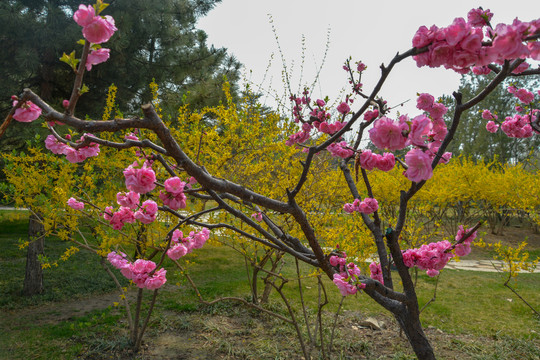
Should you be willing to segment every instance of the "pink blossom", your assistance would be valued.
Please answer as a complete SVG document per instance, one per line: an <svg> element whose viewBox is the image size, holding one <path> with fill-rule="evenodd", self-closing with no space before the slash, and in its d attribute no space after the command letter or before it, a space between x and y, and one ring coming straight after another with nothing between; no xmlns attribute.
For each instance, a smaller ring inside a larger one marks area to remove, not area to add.
<svg viewBox="0 0 540 360"><path fill-rule="evenodd" d="M526 89L522 88L521 89L517 89L514 94L522 103L527 104L531 103L534 99L534 94Z"/></svg>
<svg viewBox="0 0 540 360"><path fill-rule="evenodd" d="M418 109L426 111L432 107L435 100L433 96L427 93L422 93L418 96L417 100L417 104L416 106Z"/></svg>
<svg viewBox="0 0 540 360"><path fill-rule="evenodd" d="M350 108L347 102L342 102L339 106L338 104L337 111L340 113L345 115L346 114L350 111Z"/></svg>
<svg viewBox="0 0 540 360"><path fill-rule="evenodd" d="M485 75L490 73L491 71L491 69L486 66L476 66L472 68L473 73L476 75Z"/></svg>
<svg viewBox="0 0 540 360"><path fill-rule="evenodd" d="M352 213L356 211L361 213L368 214L373 213L378 210L378 203L376 199L370 198L366 198L362 201L358 200L360 199L355 199L352 204L346 203L343 208L346 213Z"/></svg>
<svg viewBox="0 0 540 360"><path fill-rule="evenodd" d="M451 25L444 29L445 37L446 42L451 46L455 46L468 34L470 30L470 26L467 24L463 18L456 18Z"/></svg>
<svg viewBox="0 0 540 360"><path fill-rule="evenodd" d="M113 211L113 207L111 206L109 206L105 208L105 212L102 215L102 216L105 220L110 221L112 218Z"/></svg>
<svg viewBox="0 0 540 360"><path fill-rule="evenodd" d="M417 48L421 48L430 45L433 41L435 37L435 33L438 29L435 25L429 29L425 26L421 26L417 31L414 36L412 42L413 47Z"/></svg>
<svg viewBox="0 0 540 360"><path fill-rule="evenodd" d="M155 183L156 179L155 173L149 166L148 168L145 163L142 168L139 169L135 168L131 165L123 171L125 178L125 183L127 188L132 191L142 194L152 191L156 187Z"/></svg>
<svg viewBox="0 0 540 360"><path fill-rule="evenodd" d="M415 182L419 182L431 178L432 174L431 160L430 156L421 150L417 149L411 149L405 156L405 161L408 167L404 174L408 179Z"/></svg>
<svg viewBox="0 0 540 360"><path fill-rule="evenodd" d="M63 153L66 157L67 160L72 163L78 163L83 161L86 160L86 156L85 156L79 151L74 149L69 146L66 145L64 148Z"/></svg>
<svg viewBox="0 0 540 360"><path fill-rule="evenodd" d="M95 11L93 6L91 5L86 6L81 4L80 6L79 4L79 9L74 13L73 18L77 24L81 26L82 27L84 27L90 24L94 19L95 15Z"/></svg>
<svg viewBox="0 0 540 360"><path fill-rule="evenodd" d="M184 192L184 188L186 184L185 182L181 181L181 179L177 177L172 177L168 179L164 182L164 184L165 190L169 193L174 194L172 195L177 195Z"/></svg>
<svg viewBox="0 0 540 360"><path fill-rule="evenodd" d="M112 36L117 29L113 18L109 16L102 17L100 16L95 16L88 24L83 27L83 36L90 42L96 44L100 44L108 41Z"/></svg>
<svg viewBox="0 0 540 360"><path fill-rule="evenodd" d="M355 294L358 290L358 288L354 285L349 283L348 281L348 277L338 274L334 274L333 279L333 281L338 288L342 296L345 296Z"/></svg>
<svg viewBox="0 0 540 360"><path fill-rule="evenodd" d="M327 150L335 157L347 158L354 155L354 152L350 149L348 148L348 144L344 141L341 142L332 144L327 147Z"/></svg>
<svg viewBox="0 0 540 360"><path fill-rule="evenodd" d="M207 228L205 228L200 231L196 233L194 232L190 232L189 238L192 249L198 249L202 248L205 243L209 238L210 232Z"/></svg>
<svg viewBox="0 0 540 360"><path fill-rule="evenodd" d="M64 99L62 102L62 106L67 109L68 108L70 103L69 104L69 100Z"/></svg>
<svg viewBox="0 0 540 360"><path fill-rule="evenodd" d="M45 147L49 150L55 154L63 154L66 146L68 146L63 143L58 141L54 135L48 135L46 139L45 140Z"/></svg>
<svg viewBox="0 0 540 360"><path fill-rule="evenodd" d="M368 171L370 171L374 169L377 165L377 155L372 153L370 150L364 150L360 155L360 166L364 169Z"/></svg>
<svg viewBox="0 0 540 360"><path fill-rule="evenodd" d="M523 62L516 68L511 72L514 74L519 74L523 72L528 69L530 65L526 62Z"/></svg>
<svg viewBox="0 0 540 360"><path fill-rule="evenodd" d="M377 118L379 114L379 113L378 109L374 109L373 111L367 111L364 115L364 120L366 121L370 121Z"/></svg>
<svg viewBox="0 0 540 360"><path fill-rule="evenodd" d="M138 207L140 199L140 194L132 191L131 191L127 193L123 192L118 192L116 196L117 200L117 203L120 205L128 208L134 210Z"/></svg>
<svg viewBox="0 0 540 360"><path fill-rule="evenodd" d="M30 101L25 101L20 107L16 109L12 117L14 119L20 122L31 122L37 119L41 114L42 110L36 105ZM14 101L12 106L16 106L18 103L18 101Z"/></svg>
<svg viewBox="0 0 540 360"><path fill-rule="evenodd" d="M141 206L138 211L134 214L135 219L139 220L140 221L144 224L149 224L155 221L157 210L158 212L158 205L152 200L146 200Z"/></svg>
<svg viewBox="0 0 540 360"><path fill-rule="evenodd" d="M189 251L187 247L183 244L176 244L170 248L167 252L167 256L171 259L173 260L177 260L182 257L186 255Z"/></svg>
<svg viewBox="0 0 540 360"><path fill-rule="evenodd" d="M94 50L89 53L87 58L86 67L87 71L90 71L93 65L96 65L105 62L109 59L110 55L110 49L103 48L99 48L101 49Z"/></svg>
<svg viewBox="0 0 540 360"><path fill-rule="evenodd" d="M369 214L373 213L378 210L378 203L376 199L372 198L366 198L360 203L359 210L360 212L365 214Z"/></svg>
<svg viewBox="0 0 540 360"><path fill-rule="evenodd" d="M260 212L258 212L253 214L250 216L256 220L256 221L261 222L263 219L262 213Z"/></svg>
<svg viewBox="0 0 540 360"><path fill-rule="evenodd" d="M301 131L290 136L286 143L287 146L291 146L297 143L299 144L303 143L309 139L310 135L309 131Z"/></svg>
<svg viewBox="0 0 540 360"><path fill-rule="evenodd" d="M379 170L384 171L386 172L392 170L395 165L395 158L393 154L391 153L384 153L383 156L379 156L377 159L377 163L376 166Z"/></svg>
<svg viewBox="0 0 540 360"><path fill-rule="evenodd" d="M369 265L370 271L370 277L375 280L379 281L380 283L384 284L383 274L382 269L380 264L373 262Z"/></svg>
<svg viewBox="0 0 540 360"><path fill-rule="evenodd" d="M494 14L490 12L490 9L485 10L479 8L470 10L467 16L467 18L469 25L476 27L482 27L487 25L487 24L491 19L493 15Z"/></svg>
<svg viewBox="0 0 540 360"><path fill-rule="evenodd" d="M498 24L495 29L497 35L493 41L491 50L503 59L515 59L527 55L527 47L522 43L521 34L517 31L517 27L513 25Z"/></svg>
<svg viewBox="0 0 540 360"><path fill-rule="evenodd" d="M357 63L357 71L360 72L364 71L367 67L365 64L360 61L360 62Z"/></svg>
<svg viewBox="0 0 540 360"><path fill-rule="evenodd" d="M427 136L430 132L433 126L432 122L427 116L423 115L419 115L414 118L411 123L410 127L410 131L408 135L408 139L407 144L411 144L417 146L423 146L426 140L427 140Z"/></svg>
<svg viewBox="0 0 540 360"><path fill-rule="evenodd" d="M485 109L482 113L482 118L486 120L494 120L498 118L498 116L494 114L492 114L489 110Z"/></svg>
<svg viewBox="0 0 540 360"><path fill-rule="evenodd" d="M109 220L111 225L112 225L113 229L117 230L121 230L126 223L133 223L135 220L132 210L126 207L120 207L120 209L112 215Z"/></svg>
<svg viewBox="0 0 540 360"><path fill-rule="evenodd" d="M82 202L77 201L75 198L71 197L67 202L68 206L69 206L75 210L80 210L84 209L84 203Z"/></svg>
<svg viewBox="0 0 540 360"><path fill-rule="evenodd" d="M486 130L492 133L498 132L497 131L500 126L493 121L489 121L486 125Z"/></svg>
<svg viewBox="0 0 540 360"><path fill-rule="evenodd" d="M444 104L437 102L433 104L433 105L428 111L433 120L438 119L442 119L443 116L447 113L448 109Z"/></svg>
<svg viewBox="0 0 540 360"><path fill-rule="evenodd" d="M324 100L319 99L317 100L316 101L317 106L321 107L321 108L325 106L326 104Z"/></svg>
<svg viewBox="0 0 540 360"><path fill-rule="evenodd" d="M175 210L186 207L186 197L184 193L179 193L178 195L174 195L170 193L161 191L160 190L159 197L162 201L164 205L168 206L170 209Z"/></svg>
<svg viewBox="0 0 540 360"><path fill-rule="evenodd" d="M533 60L540 61L540 42L538 41L531 41L533 42L528 42L527 46L529 53L530 51L530 56Z"/></svg>
<svg viewBox="0 0 540 360"><path fill-rule="evenodd" d="M403 134L403 132L408 131L408 125L403 122L396 122L389 118L385 117L382 117L374 122L373 128L369 130L370 139L377 148L382 149L386 148L392 151L402 149L406 146L407 139Z"/></svg>
<svg viewBox="0 0 540 360"><path fill-rule="evenodd" d="M506 117L501 126L502 131L509 137L518 138L527 138L532 136L533 134L532 128L530 124L530 120L529 115L521 115L517 114L512 117Z"/></svg>
<svg viewBox="0 0 540 360"><path fill-rule="evenodd" d="M155 272L152 276L147 278L144 283L144 288L151 290L155 290L158 289L163 286L166 282L166 270L162 268L161 269Z"/></svg>

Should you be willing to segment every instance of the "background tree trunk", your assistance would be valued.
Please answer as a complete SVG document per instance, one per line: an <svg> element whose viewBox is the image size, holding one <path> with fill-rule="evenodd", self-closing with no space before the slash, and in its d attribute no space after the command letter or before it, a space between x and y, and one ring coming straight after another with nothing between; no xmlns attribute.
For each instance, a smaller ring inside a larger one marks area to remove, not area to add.
<svg viewBox="0 0 540 360"><path fill-rule="evenodd" d="M28 234L30 243L27 250L26 269L24 281L23 292L24 296L30 296L43 293L43 272L38 257L39 255L44 253L44 240L41 236L44 232L43 224L42 224L38 215L31 213L29 221L29 227Z"/></svg>

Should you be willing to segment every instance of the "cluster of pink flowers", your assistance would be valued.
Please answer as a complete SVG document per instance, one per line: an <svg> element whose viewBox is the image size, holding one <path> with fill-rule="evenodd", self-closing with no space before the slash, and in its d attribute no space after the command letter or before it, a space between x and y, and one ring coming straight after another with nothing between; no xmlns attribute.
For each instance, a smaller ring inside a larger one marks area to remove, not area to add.
<svg viewBox="0 0 540 360"><path fill-rule="evenodd" d="M390 171L394 167L395 163L395 156L391 153L385 153L381 155L373 153L369 150L364 150L360 155L360 166L366 170L370 171L376 168L382 171Z"/></svg>
<svg viewBox="0 0 540 360"><path fill-rule="evenodd" d="M186 207L186 197L184 193L184 188L187 184L177 177L173 177L168 179L164 183L165 191L160 191L159 198L162 200L163 204L167 206L173 210L177 210Z"/></svg>
<svg viewBox="0 0 540 360"><path fill-rule="evenodd" d="M339 273L333 275L333 281L340 291L341 295L344 296L355 294L358 290L363 289L367 286L360 282L359 276L361 272L359 268L352 262L346 265L346 256L344 253L344 257L335 256L331 256L329 259L330 264L335 267L339 266Z"/></svg>
<svg viewBox="0 0 540 360"><path fill-rule="evenodd" d="M77 24L83 28L83 36L90 42L96 44L100 44L108 41L117 30L114 19L110 16L102 16L96 15L94 7L90 5L87 6L83 5L79 5L79 9L74 13L73 18Z"/></svg>
<svg viewBox="0 0 540 360"><path fill-rule="evenodd" d="M69 206L75 210L80 210L84 209L84 203L82 202L77 201L75 198L71 197L67 202L68 206Z"/></svg>
<svg viewBox="0 0 540 360"><path fill-rule="evenodd" d="M358 212L366 214L371 214L378 210L378 203L376 199L372 198L366 198L361 201L359 199L355 199L353 203L346 203L343 208L344 211L348 213Z"/></svg>
<svg viewBox="0 0 540 360"><path fill-rule="evenodd" d="M509 86L507 89L508 92L512 94L517 98L523 103L526 104L530 104L534 99L534 93L527 90L527 89L523 88L517 89L517 88L513 86Z"/></svg>
<svg viewBox="0 0 540 360"><path fill-rule="evenodd" d="M209 238L210 232L208 229L204 228L204 229L196 233L192 231L187 237L183 237L183 233L179 230L175 230L172 235L172 242L173 244L167 252L169 259L176 260L182 257L191 252L195 249L199 249L203 247L205 243Z"/></svg>
<svg viewBox="0 0 540 360"><path fill-rule="evenodd" d="M492 63L502 64L505 59L529 58L540 60L538 41L530 41L527 45L523 43L524 39L540 30L540 19L528 23L515 20L511 25L499 24L493 29L487 28L485 35L483 30L493 15L489 10L474 9L469 12L467 21L462 18L456 18L450 26L441 29L434 25L429 28L421 26L413 37L412 45L416 48L428 47L428 51L414 56L418 67L424 66L437 67L443 66L463 74L468 73L472 66L482 67ZM491 42L483 42L485 36L492 40Z"/></svg>
<svg viewBox="0 0 540 360"><path fill-rule="evenodd" d="M347 158L354 155L354 151L349 148L347 142L343 141L338 143L333 143L327 147L327 149L331 154L332 156L346 159Z"/></svg>
<svg viewBox="0 0 540 360"><path fill-rule="evenodd" d="M509 137L518 138L527 138L533 136L533 130L531 124L531 115L523 115L517 114L512 117L506 117L501 126L502 131Z"/></svg>
<svg viewBox="0 0 540 360"><path fill-rule="evenodd" d="M534 93L523 88L519 89L513 86L510 86L506 89L523 103L525 105L516 105L515 110L518 112L522 112L529 108L530 112L526 114L516 114L513 116L507 116L500 126L502 130L507 136L515 138L527 138L532 136L536 133L538 133L530 124L538 121L538 117L540 114L540 110L533 108L533 103L535 95ZM488 121L486 125L487 132L495 133L499 128L499 124L494 122L499 118L486 109L482 113L482 118ZM540 95L540 90L538 92Z"/></svg>
<svg viewBox="0 0 540 360"><path fill-rule="evenodd" d="M364 120L366 121L370 121L377 118L379 115L379 110L377 109L373 109L375 110L370 110L365 112L364 115Z"/></svg>
<svg viewBox="0 0 540 360"><path fill-rule="evenodd" d="M400 116L397 122L387 117L382 117L375 121L373 128L369 130L369 136L374 145L380 149L388 149L392 151L403 149L407 146L415 146L405 156L405 162L408 167L404 174L409 180L417 182L431 178L432 174L431 164L447 133L447 128L443 118L448 109L441 103L435 102L432 95L424 93L417 98L417 108L428 113L429 117L423 114L417 116L411 120L405 115ZM366 169L376 167L370 153L366 153L361 161L361 166ZM446 152L439 161L447 163L453 154ZM392 169L390 157L388 158L388 168Z"/></svg>
<svg viewBox="0 0 540 360"><path fill-rule="evenodd" d="M141 259L139 259L132 263L126 259L126 254L113 251L107 255L108 260L113 266L121 271L122 275L128 279L133 281L139 288L143 288L151 290L155 290L161 288L166 282L166 271L163 267L155 272L156 265L153 261Z"/></svg>
<svg viewBox="0 0 540 360"><path fill-rule="evenodd" d="M338 112L344 115L350 112L350 107L347 102L343 102L338 105L336 109L337 109Z"/></svg>
<svg viewBox="0 0 540 360"><path fill-rule="evenodd" d="M425 270L428 276L433 277L439 274L440 270L442 270L454 255L450 252L445 252L452 246L450 242L446 240L434 243L433 242L427 245L423 245L417 249L415 248L407 250L403 252L403 259L405 266L410 267L416 266L420 269Z"/></svg>
<svg viewBox="0 0 540 360"><path fill-rule="evenodd" d="M312 127L310 124L304 123L303 126L303 130L294 134L290 135L289 139L285 142L287 146L291 146L298 143L299 144L303 143L309 139L310 135L310 131ZM305 128L309 128L309 130L305 130Z"/></svg>
<svg viewBox="0 0 540 360"><path fill-rule="evenodd" d="M73 18L77 24L81 26L83 35L90 43L96 44L100 44L108 41L117 30L114 19L110 16L101 16L97 15L93 6L79 5L79 9L74 13ZM98 45L93 46L87 57L86 66L87 71L91 70L93 65L96 65L107 61L110 56L110 49L102 48Z"/></svg>
<svg viewBox="0 0 540 360"><path fill-rule="evenodd" d="M118 211L114 212L112 206L106 207L102 217L109 222L115 230L121 230L126 223L133 223L137 220L144 224L148 224L155 221L158 209L158 205L152 200L146 200L140 206L140 194L133 191L127 193L121 192L117 193L117 202L120 206Z"/></svg>
<svg viewBox="0 0 540 360"><path fill-rule="evenodd" d="M423 245L419 248L410 249L403 252L403 259L405 266L410 267L416 266L421 269L426 271L427 275L431 277L438 275L440 271L446 266L450 259L454 257L454 254L449 251L452 247L451 243L446 240L433 243L427 245ZM464 256L469 254L471 250L470 245L477 235L476 230L465 240L455 246L455 255L460 256ZM456 242L461 241L463 237L470 229L465 230L461 225L455 238Z"/></svg>
<svg viewBox="0 0 540 360"><path fill-rule="evenodd" d="M475 231L466 239L462 242L456 245L455 248L455 254L458 256L465 256L471 253L471 244L475 239L477 235L477 232ZM461 241L463 237L470 229L464 230L463 226L461 225L460 224L455 240L457 242Z"/></svg>
<svg viewBox="0 0 540 360"><path fill-rule="evenodd" d="M16 109L12 117L16 120L20 122L31 122L37 119L41 115L42 111L39 107L30 101L25 101L20 107ZM18 103L18 100L14 100L13 104L14 108Z"/></svg>
<svg viewBox="0 0 540 360"><path fill-rule="evenodd" d="M370 273L370 277L375 280L379 281L380 283L384 285L384 281L383 276L381 265L375 262L373 262L369 265Z"/></svg>
<svg viewBox="0 0 540 360"><path fill-rule="evenodd" d="M134 214L134 218L138 220L144 224L149 224L155 221L157 212L158 210L158 206L156 202L152 200L145 200L139 208Z"/></svg>
<svg viewBox="0 0 540 360"><path fill-rule="evenodd" d="M76 149L72 148L72 147L57 140L55 136L49 134L45 141L45 147L55 154L61 154L66 155L66 159L72 163L78 163L83 161L90 157L98 156L100 151L99 144L95 143L91 143L87 146ZM81 144L84 140L85 136L94 136L91 134L85 134L76 142ZM71 138L68 134L65 138Z"/></svg>
<svg viewBox="0 0 540 360"><path fill-rule="evenodd" d="M102 216L106 220L112 225L113 229L117 230L121 230L126 223L134 223L135 221L134 213L130 208L121 206L118 211L114 212L112 206L105 207L105 211Z"/></svg>
<svg viewBox="0 0 540 360"><path fill-rule="evenodd" d="M409 130L409 126L406 122L407 118L402 116L399 121L395 121L387 117L382 117L375 121L373 127L369 131L369 135L371 140L376 147L380 149L386 149L393 151L402 149L406 146L407 138L406 134Z"/></svg>
<svg viewBox="0 0 540 360"><path fill-rule="evenodd" d="M263 220L263 216L261 212L256 212L258 213L254 213L250 216L253 218L257 221L260 222Z"/></svg>
<svg viewBox="0 0 540 360"><path fill-rule="evenodd" d="M313 126L318 130L322 132L327 134L332 135L342 129L347 123L348 122L343 122L337 121L333 123L329 123L325 121L322 122L314 121Z"/></svg>
<svg viewBox="0 0 540 360"><path fill-rule="evenodd" d="M117 200L117 203L121 206L134 210L139 206L140 198L140 194L133 191L129 191L131 192L118 192L116 196Z"/></svg>
<svg viewBox="0 0 540 360"><path fill-rule="evenodd" d="M137 193L142 194L152 191L155 187L156 176L150 165L146 161L141 168L136 168L140 165L136 162L135 162L124 170L123 173L125 177L125 184L128 189Z"/></svg>

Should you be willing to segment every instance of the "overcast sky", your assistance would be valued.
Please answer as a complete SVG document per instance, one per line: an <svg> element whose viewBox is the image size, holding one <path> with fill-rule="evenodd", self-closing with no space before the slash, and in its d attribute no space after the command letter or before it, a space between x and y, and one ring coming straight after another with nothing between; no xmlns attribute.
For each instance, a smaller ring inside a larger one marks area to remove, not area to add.
<svg viewBox="0 0 540 360"><path fill-rule="evenodd" d="M330 37L328 53L320 75L320 81L312 97L317 98L327 96L334 99L339 97L341 89L347 85L346 73L342 69L343 61L351 55L353 61L362 60L368 67L362 79L365 91L369 91L380 75L379 64L387 64L395 54L410 49L412 38L419 26L435 24L440 27L449 25L455 17L464 17L471 8L480 6L491 9L494 14L492 24L511 22L516 16L525 22L540 17L540 0L501 0L483 1L459 0L449 1L423 0L387 1L337 0L333 1L311 0L223 0L209 15L199 21L198 27L206 31L209 38L207 43L226 48L244 65L245 76L254 84L260 84L270 63L269 71L262 86L264 91L272 88L280 93L284 92L281 77L283 66L270 20L271 16L291 78L292 88L295 92L312 82L324 57L328 32ZM460 76L452 71L441 69L417 68L413 60L409 59L397 65L380 94L393 106L409 99L409 103L399 111L413 111L417 92L428 92L436 96L448 94L457 89ZM302 37L306 38L303 77L299 77L302 60ZM269 97L266 102L271 106L273 101Z"/></svg>

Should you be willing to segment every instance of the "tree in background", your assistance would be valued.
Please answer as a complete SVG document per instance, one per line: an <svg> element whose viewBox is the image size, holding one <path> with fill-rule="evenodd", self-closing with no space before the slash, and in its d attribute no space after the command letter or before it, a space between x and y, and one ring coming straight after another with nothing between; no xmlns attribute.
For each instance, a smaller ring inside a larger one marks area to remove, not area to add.
<svg viewBox="0 0 540 360"><path fill-rule="evenodd" d="M118 87L116 102L123 111L138 111L135 105L152 100L147 86L154 80L159 86L162 98L175 110L181 103L189 103L194 109L217 104L223 99L221 90L225 77L232 86L232 93L236 97L236 82L239 77L240 64L222 48L208 47L206 32L195 28L198 19L208 13L220 0L167 0L157 1L135 0L115 0L107 12L115 19L118 33L106 46L111 49L111 59L85 75L84 83L90 90L77 109L79 116L100 117L107 88L114 82ZM75 50L73 44L83 37L80 27L72 21L72 15L81 2L77 0L10 0L0 2L0 45L3 50L0 54L0 92L3 96L0 100L0 111L5 114L12 105L8 95L17 93L24 88L30 88L51 104L59 104L68 97L73 73L70 67L57 60L64 54ZM2 152L25 148L24 139L29 139L42 131L38 125L28 126L13 124L0 142L0 148ZM80 56L80 49L76 49L76 56Z"/></svg>
<svg viewBox="0 0 540 360"><path fill-rule="evenodd" d="M512 138L500 131L493 133L485 131L486 120L482 118L483 109L490 109L492 113L496 114L501 121L515 113L515 107L521 105L514 95L508 92L507 87L513 85L518 88L540 89L540 79L536 77L512 77L498 87L481 103L464 112L462 116L462 131L457 133L454 140L449 149L454 155L464 155L476 161L483 159L488 162L498 159L500 163L518 163L527 159L534 160L539 158L540 141L539 137L519 138ZM462 77L460 86L458 91L468 98L473 97L489 84L496 74L480 75L469 74ZM443 96L443 102L449 109L447 118L453 113L454 99L450 96Z"/></svg>

